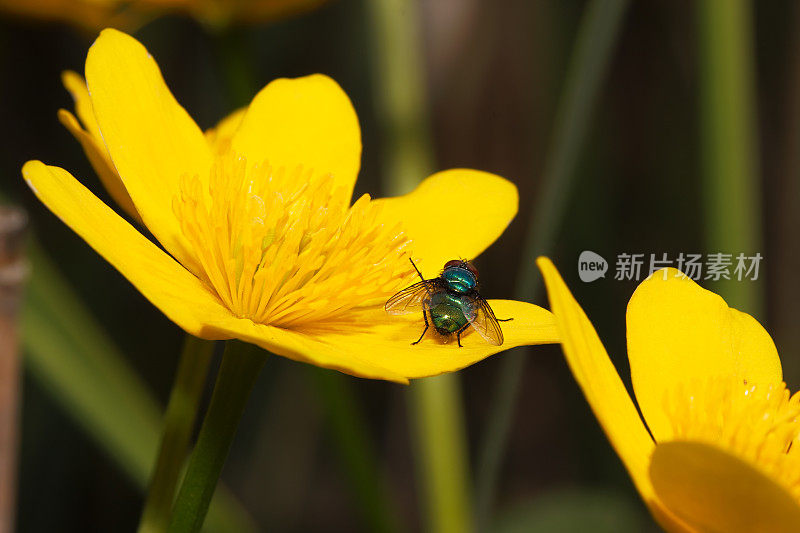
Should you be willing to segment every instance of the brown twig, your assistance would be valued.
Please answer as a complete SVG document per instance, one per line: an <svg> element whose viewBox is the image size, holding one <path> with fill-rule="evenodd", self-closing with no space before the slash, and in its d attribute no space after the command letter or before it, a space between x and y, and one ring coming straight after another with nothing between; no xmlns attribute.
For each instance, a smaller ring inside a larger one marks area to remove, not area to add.
<svg viewBox="0 0 800 533"><path fill-rule="evenodd" d="M20 384L17 319L27 267L24 254L24 234L27 223L27 216L21 209L7 206L0 206L0 533L8 533L13 532L16 488L16 464L18 437L18 423Z"/></svg>

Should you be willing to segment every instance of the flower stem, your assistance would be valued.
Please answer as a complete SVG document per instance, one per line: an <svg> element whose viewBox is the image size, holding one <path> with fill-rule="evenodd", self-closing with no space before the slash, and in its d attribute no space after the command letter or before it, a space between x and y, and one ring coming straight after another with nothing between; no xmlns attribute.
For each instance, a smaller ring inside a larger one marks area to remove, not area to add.
<svg viewBox="0 0 800 533"><path fill-rule="evenodd" d="M435 532L467 532L472 530L471 523L468 464L466 440L459 380L452 373L416 381L412 386L411 402L418 448L418 470L422 476L426 494L428 523L425 530Z"/></svg>
<svg viewBox="0 0 800 533"><path fill-rule="evenodd" d="M215 344L187 334L164 418L163 430L158 458L152 476L138 531L142 533L160 533L166 531L169 523L171 509L179 475L185 460L197 414L198 408Z"/></svg>
<svg viewBox="0 0 800 533"><path fill-rule="evenodd" d="M749 256L761 251L761 192L759 184L755 112L752 21L751 13L753 6L749 0L704 0L697 3L701 74L700 114L705 208L706 250L711 253L730 253L735 267L737 254L742 253ZM762 318L763 306L759 281L737 279L716 281L713 290L724 297L730 305Z"/></svg>
<svg viewBox="0 0 800 533"><path fill-rule="evenodd" d="M520 300L533 302L542 286L534 261L537 256L549 254L561 228L567 202L575 181L575 167L579 159L597 94L602 84L628 4L628 0L592 0L585 9L580 25L556 119L554 134L545 169L541 193L532 211L525 243L515 297ZM526 348L515 348L503 356L495 390L496 394L491 410L492 415L481 446L477 472L476 524L479 531L488 530L499 470L525 362Z"/></svg>
<svg viewBox="0 0 800 533"><path fill-rule="evenodd" d="M221 365L208 410L206 414L182 484L175 503L169 528L170 533L198 532L202 526L212 497L245 406L260 370L266 361L267 353L252 345L235 340L227 341Z"/></svg>

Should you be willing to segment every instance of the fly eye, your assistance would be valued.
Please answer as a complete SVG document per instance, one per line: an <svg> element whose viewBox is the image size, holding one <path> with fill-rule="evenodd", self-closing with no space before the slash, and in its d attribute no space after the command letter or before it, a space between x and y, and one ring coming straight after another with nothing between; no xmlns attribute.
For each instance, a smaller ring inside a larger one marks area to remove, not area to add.
<svg viewBox="0 0 800 533"><path fill-rule="evenodd" d="M461 264L465 267L473 274L476 280L478 280L479 275L477 269L470 263L465 261Z"/></svg>
<svg viewBox="0 0 800 533"><path fill-rule="evenodd" d="M450 260L444 265L444 269L447 269L453 267L463 267L463 261L459 260Z"/></svg>

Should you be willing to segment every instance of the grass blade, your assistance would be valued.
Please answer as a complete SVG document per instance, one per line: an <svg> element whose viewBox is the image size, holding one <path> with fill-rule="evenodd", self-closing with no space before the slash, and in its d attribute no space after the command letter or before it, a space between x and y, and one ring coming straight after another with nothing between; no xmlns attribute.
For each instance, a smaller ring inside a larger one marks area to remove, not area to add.
<svg viewBox="0 0 800 533"><path fill-rule="evenodd" d="M706 248L709 253L732 253L735 266L735 256L740 253L750 256L762 250L761 203L756 136L753 53L752 4L746 0L704 0L697 3L700 52L700 98L701 148L703 171ZM761 282L720 279L711 289L722 295L730 305L763 318Z"/></svg>

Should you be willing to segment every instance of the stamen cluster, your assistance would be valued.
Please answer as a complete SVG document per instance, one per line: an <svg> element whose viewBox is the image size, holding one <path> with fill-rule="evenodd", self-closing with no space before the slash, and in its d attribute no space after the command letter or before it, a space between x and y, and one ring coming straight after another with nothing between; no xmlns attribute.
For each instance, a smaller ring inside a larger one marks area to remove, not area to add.
<svg viewBox="0 0 800 533"><path fill-rule="evenodd" d="M414 279L408 259L409 240L399 224L390 226L379 221L380 207L365 194L350 207L348 192L336 187L332 175L321 175L301 166L294 169L275 168L267 163L249 164L245 158L229 152L217 158L207 179L196 176L183 176L179 194L173 199L173 209L199 266L196 274L212 288L234 315L257 323L292 328L339 319L354 308L381 303L396 290Z"/></svg>
<svg viewBox="0 0 800 533"><path fill-rule="evenodd" d="M704 442L718 446L755 466L789 490L800 503L800 445L797 441L800 434L800 393L790 394L784 383L748 383L740 379L718 378L702 382L692 382L679 386L666 397L665 406L672 422L673 436L665 440L690 440Z"/></svg>

